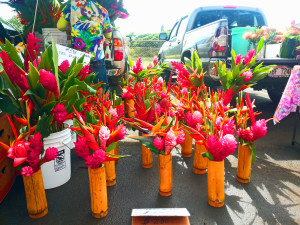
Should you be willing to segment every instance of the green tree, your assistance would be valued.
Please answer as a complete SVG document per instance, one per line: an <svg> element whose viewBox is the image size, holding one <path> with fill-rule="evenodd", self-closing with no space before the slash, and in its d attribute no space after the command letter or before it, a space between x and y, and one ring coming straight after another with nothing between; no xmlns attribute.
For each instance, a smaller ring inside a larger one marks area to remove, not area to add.
<svg viewBox="0 0 300 225"><path fill-rule="evenodd" d="M24 28L24 24L23 26L20 21L17 17L18 16L14 16L12 17L7 21L14 26L18 31L23 32Z"/></svg>

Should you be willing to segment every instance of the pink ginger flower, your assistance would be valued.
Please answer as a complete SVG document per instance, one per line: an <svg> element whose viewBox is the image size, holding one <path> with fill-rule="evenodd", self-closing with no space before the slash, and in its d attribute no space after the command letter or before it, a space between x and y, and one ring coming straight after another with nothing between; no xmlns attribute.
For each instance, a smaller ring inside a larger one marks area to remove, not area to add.
<svg viewBox="0 0 300 225"><path fill-rule="evenodd" d="M166 109L168 110L171 104L169 100L167 99L169 98L165 98L161 99L161 101L159 103L161 107L161 108Z"/></svg>
<svg viewBox="0 0 300 225"><path fill-rule="evenodd" d="M33 173L33 168L29 166L24 166L26 167L22 167L21 171L21 175L25 176L23 177L28 177L32 175Z"/></svg>
<svg viewBox="0 0 300 225"><path fill-rule="evenodd" d="M51 147L47 148L44 158L44 162L48 162L53 160L57 158L58 153L58 149L54 147Z"/></svg>
<svg viewBox="0 0 300 225"><path fill-rule="evenodd" d="M41 152L43 148L42 135L38 132L33 135L30 140L30 144L29 149L27 153L27 158L28 164L32 167L34 171L37 171L39 167L39 159Z"/></svg>
<svg viewBox="0 0 300 225"><path fill-rule="evenodd" d="M133 95L132 93L132 89L131 86L128 86L128 88L123 88L122 91L123 91L121 95L122 98L127 99L132 99Z"/></svg>
<svg viewBox="0 0 300 225"><path fill-rule="evenodd" d="M154 140L153 145L160 151L162 151L164 148L164 141L161 137L158 137L154 138Z"/></svg>
<svg viewBox="0 0 300 225"><path fill-rule="evenodd" d="M180 134L178 135L176 140L177 144L182 144L184 142L185 138L185 132L182 130L180 130Z"/></svg>
<svg viewBox="0 0 300 225"><path fill-rule="evenodd" d="M119 117L124 116L124 109L123 105L119 105L117 108L118 117L119 116L121 116Z"/></svg>
<svg viewBox="0 0 300 225"><path fill-rule="evenodd" d="M137 74L143 70L142 63L142 58L139 57L137 60L135 66L134 64L132 70L133 72L133 73Z"/></svg>
<svg viewBox="0 0 300 225"><path fill-rule="evenodd" d="M57 81L55 75L52 73L43 69L42 69L39 71L40 75L39 82L41 83L44 88L54 93L54 94L57 98L59 94L59 91Z"/></svg>
<svg viewBox="0 0 300 225"><path fill-rule="evenodd" d="M243 59L241 54L237 54L239 55L236 55L235 59L236 63L236 65L240 65L238 64L242 63L242 61Z"/></svg>
<svg viewBox="0 0 300 225"><path fill-rule="evenodd" d="M222 129L221 128L221 126L223 119L222 117L217 117L216 122L215 120L215 125L218 130Z"/></svg>
<svg viewBox="0 0 300 225"><path fill-rule="evenodd" d="M110 135L110 131L107 126L102 126L99 131L99 136L101 144L101 149L106 149L107 140L109 139Z"/></svg>
<svg viewBox="0 0 300 225"><path fill-rule="evenodd" d="M105 161L106 155L105 151L101 149L97 150L93 153L94 154L88 156L88 157L85 158L85 162L87 166L87 167L94 168L92 169L98 168L101 164L102 163Z"/></svg>
<svg viewBox="0 0 300 225"><path fill-rule="evenodd" d="M231 119L228 120L227 123L224 124L222 128L223 132L223 136L225 136L227 134L232 134L232 136L235 132L235 120L231 118Z"/></svg>
<svg viewBox="0 0 300 225"><path fill-rule="evenodd" d="M218 161L221 160L225 160L224 159L235 151L237 147L237 142L235 138L232 134L227 134L220 139L221 150L219 156L220 158L216 160Z"/></svg>
<svg viewBox="0 0 300 225"><path fill-rule="evenodd" d="M182 95L186 96L188 93L188 89L185 87L183 87L181 91L180 91Z"/></svg>
<svg viewBox="0 0 300 225"><path fill-rule="evenodd" d="M189 79L190 74L189 73L184 67L181 63L177 62L171 62L171 63L175 70L176 69L177 76L177 80L180 85L184 87L188 87L192 85Z"/></svg>
<svg viewBox="0 0 300 225"><path fill-rule="evenodd" d="M53 116L53 121L58 123L60 125L65 121L68 114L66 110L66 108L63 104L59 103L53 108L52 112Z"/></svg>
<svg viewBox="0 0 300 225"><path fill-rule="evenodd" d="M248 65L251 61L254 56L256 51L254 50L256 49L253 49L249 50L247 55L245 56L244 61L245 65Z"/></svg>
<svg viewBox="0 0 300 225"><path fill-rule="evenodd" d="M116 135L115 139L116 141L123 140L124 139L127 132L127 130L125 126L124 125L121 129L121 131ZM117 129L122 125L120 125L115 129Z"/></svg>
<svg viewBox="0 0 300 225"><path fill-rule="evenodd" d="M79 135L77 140L78 141L74 143L75 145L74 149L78 156L84 158L82 159L86 159L90 154L88 145L87 140L84 136L80 137Z"/></svg>
<svg viewBox="0 0 300 225"><path fill-rule="evenodd" d="M147 121L148 123L152 123L156 121L156 115L158 119L161 115L162 110L160 104L156 103L155 104L155 110L154 107L151 108L148 116Z"/></svg>
<svg viewBox="0 0 300 225"><path fill-rule="evenodd" d="M207 141L207 146L208 146L207 148L210 153L214 156L214 153L219 150L220 146L220 144L216 136L214 135L209 135Z"/></svg>
<svg viewBox="0 0 300 225"><path fill-rule="evenodd" d="M153 59L153 62L154 66L157 66L159 62L157 57L156 55Z"/></svg>
<svg viewBox="0 0 300 225"><path fill-rule="evenodd" d="M69 61L68 60L64 60L60 65L59 68L63 74L65 74L67 69L70 67Z"/></svg>
<svg viewBox="0 0 300 225"><path fill-rule="evenodd" d="M245 76L244 81L245 82L247 82L253 77L253 73L251 71L247 71L243 73L239 76Z"/></svg>
<svg viewBox="0 0 300 225"><path fill-rule="evenodd" d="M172 129L170 129L167 133L165 137L165 154L169 154L173 148L177 145L177 138Z"/></svg>
<svg viewBox="0 0 300 225"><path fill-rule="evenodd" d="M148 64L147 69L149 69L153 68L153 66L150 62L149 65Z"/></svg>
<svg viewBox="0 0 300 225"><path fill-rule="evenodd" d="M89 65L84 65L83 67L76 77L79 77L80 79L80 81L82 81L88 76L89 72L89 67L90 69Z"/></svg>
<svg viewBox="0 0 300 225"><path fill-rule="evenodd" d="M176 111L172 110L170 112L170 117L172 117L176 116Z"/></svg>
<svg viewBox="0 0 300 225"><path fill-rule="evenodd" d="M192 116L193 124L194 122L194 126L195 128L198 123L201 124L202 122L203 117L201 112L197 111L195 111Z"/></svg>
<svg viewBox="0 0 300 225"><path fill-rule="evenodd" d="M251 127L251 130L253 134L253 141L254 141L260 138L265 136L267 132L267 128L266 121L263 119L256 121L255 124L254 123Z"/></svg>
<svg viewBox="0 0 300 225"><path fill-rule="evenodd" d="M238 136L241 140L241 138L247 142L252 142L253 138L253 132L251 130L247 129L245 129L239 128L238 131Z"/></svg>
<svg viewBox="0 0 300 225"><path fill-rule="evenodd" d="M116 108L114 108L110 107L109 109L109 113L112 119L114 119L118 118L118 113Z"/></svg>
<svg viewBox="0 0 300 225"><path fill-rule="evenodd" d="M178 120L181 121L185 119L185 117L184 110L182 109L178 109L177 113L178 117Z"/></svg>
<svg viewBox="0 0 300 225"><path fill-rule="evenodd" d="M35 61L37 53L39 53L40 44L37 44L41 41L37 39L37 38L33 33L29 33L28 37L27 38L27 44L26 46L27 50L25 51L24 66L26 71L28 71L29 67L29 62L30 60L33 64L33 61Z"/></svg>
<svg viewBox="0 0 300 225"><path fill-rule="evenodd" d="M195 126L194 125L192 115L193 114L189 112L188 111L185 115L186 124L191 127Z"/></svg>
<svg viewBox="0 0 300 225"><path fill-rule="evenodd" d="M14 160L14 167L16 167L21 164L27 160L27 156L30 144L30 142L20 141L16 141L13 146L8 149L8 157Z"/></svg>

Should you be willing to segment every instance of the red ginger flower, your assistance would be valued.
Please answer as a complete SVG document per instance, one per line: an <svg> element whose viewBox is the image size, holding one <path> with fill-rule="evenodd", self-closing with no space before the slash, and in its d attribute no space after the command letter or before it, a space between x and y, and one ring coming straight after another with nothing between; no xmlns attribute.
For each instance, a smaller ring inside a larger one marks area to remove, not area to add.
<svg viewBox="0 0 300 225"><path fill-rule="evenodd" d="M83 81L84 80L87 75L88 77L89 71L89 67L90 69L89 65L84 65L80 72L78 73L77 77L80 77L80 81Z"/></svg>
<svg viewBox="0 0 300 225"><path fill-rule="evenodd" d="M219 141L215 135L209 135L207 142L208 148L207 148L210 154L213 156L215 162L216 161L220 161L224 160L227 156L231 154L236 150L237 144L237 143L233 135L229 134L228 134L224 136Z"/></svg>
<svg viewBox="0 0 300 225"><path fill-rule="evenodd" d="M132 70L135 74L137 74L143 70L142 63L142 58L139 57L137 60L135 65L133 65Z"/></svg>
<svg viewBox="0 0 300 225"><path fill-rule="evenodd" d="M129 88L124 88L122 89L123 93L121 95L122 98L127 99L132 99L133 96L132 91L132 87L130 86L127 87Z"/></svg>
<svg viewBox="0 0 300 225"><path fill-rule="evenodd" d="M41 152L43 148L42 136L43 135L38 132L33 135L30 140L30 144L29 149L27 155L27 159L28 163L32 168L35 173L39 168L39 163L40 159L39 159Z"/></svg>
<svg viewBox="0 0 300 225"><path fill-rule="evenodd" d="M251 142L253 139L253 132L250 130L249 129L245 129L239 128L238 131L238 137L243 139L247 142Z"/></svg>
<svg viewBox="0 0 300 225"><path fill-rule="evenodd" d="M177 62L171 62L172 65L176 71L177 75L177 80L180 85L184 87L189 87L193 86L190 81L189 78L190 74L189 73L181 63Z"/></svg>
<svg viewBox="0 0 300 225"><path fill-rule="evenodd" d="M59 68L62 72L64 75L66 71L70 66L69 61L67 60L65 60L60 64Z"/></svg>
<svg viewBox="0 0 300 225"><path fill-rule="evenodd" d="M244 81L245 82L247 82L253 77L253 73L251 71L247 71L243 73L239 76L245 76Z"/></svg>
<svg viewBox="0 0 300 225"><path fill-rule="evenodd" d="M158 65L159 61L158 63L158 59L156 55L153 59L153 62L154 66Z"/></svg>
<svg viewBox="0 0 300 225"><path fill-rule="evenodd" d="M227 123L224 124L222 128L223 132L223 136L225 136L227 134L232 134L232 136L235 132L235 120L231 118L231 119L228 120Z"/></svg>
<svg viewBox="0 0 300 225"><path fill-rule="evenodd" d="M59 93L57 81L55 75L52 73L43 69L42 69L39 71L40 75L39 82L41 83L44 88L54 93L55 96L58 97Z"/></svg>
<svg viewBox="0 0 300 225"><path fill-rule="evenodd" d="M176 140L177 144L182 144L184 142L185 138L185 132L182 130L181 130L179 135L178 135Z"/></svg>
<svg viewBox="0 0 300 225"><path fill-rule="evenodd" d="M46 151L44 158L44 162L48 162L53 160L57 158L58 153L58 149L54 147L49 147Z"/></svg>
<svg viewBox="0 0 300 225"><path fill-rule="evenodd" d="M243 59L241 54L237 54L239 55L236 55L235 61L236 59L236 65L240 65L238 64L242 63L242 61Z"/></svg>
<svg viewBox="0 0 300 225"><path fill-rule="evenodd" d="M92 169L98 168L101 164L102 163L105 161L106 155L105 151L101 149L97 150L93 153L94 154L88 156L85 161L85 162L87 165L87 167L94 168Z"/></svg>
<svg viewBox="0 0 300 225"><path fill-rule="evenodd" d="M63 123L65 121L68 114L66 110L66 108L63 104L59 103L53 108L52 112L53 116L53 121L57 122L59 125Z"/></svg>
<svg viewBox="0 0 300 225"><path fill-rule="evenodd" d="M161 115L161 110L162 112L160 104L156 103L155 104L155 110L154 107L151 108L148 116L147 121L148 123L152 123L156 121L156 115L158 119Z"/></svg>
<svg viewBox="0 0 300 225"><path fill-rule="evenodd" d="M27 40L27 44L25 53L25 57L24 62L25 70L28 71L29 67L29 62L30 60L33 64L33 61L35 61L37 53L39 52L40 44L37 44L41 41L37 39L37 38L33 33L29 33Z"/></svg>
<svg viewBox="0 0 300 225"><path fill-rule="evenodd" d="M20 141L16 141L13 146L8 149L8 157L14 160L14 167L16 167L21 164L27 160L27 154L29 149L30 143L31 142Z"/></svg>
<svg viewBox="0 0 300 225"><path fill-rule="evenodd" d="M84 158L82 159L86 159L90 154L88 145L87 140L83 135L82 137L78 137L77 142L74 143L75 145L74 149L78 155L78 156Z"/></svg>
<svg viewBox="0 0 300 225"><path fill-rule="evenodd" d="M160 151L162 151L164 148L164 141L161 137L158 137L154 138L154 140L153 145Z"/></svg>
<svg viewBox="0 0 300 225"><path fill-rule="evenodd" d="M253 49L249 50L247 55L245 56L244 61L245 65L248 65L251 61L254 56L256 51L254 50L256 49Z"/></svg>
<svg viewBox="0 0 300 225"><path fill-rule="evenodd" d="M223 96L223 102L224 106L227 106L231 101L234 95L233 91L230 87L223 95L222 98Z"/></svg>
<svg viewBox="0 0 300 225"><path fill-rule="evenodd" d="M23 177L28 177L32 175L33 173L33 168L29 166L26 166L22 168L21 171L21 175L25 176Z"/></svg>

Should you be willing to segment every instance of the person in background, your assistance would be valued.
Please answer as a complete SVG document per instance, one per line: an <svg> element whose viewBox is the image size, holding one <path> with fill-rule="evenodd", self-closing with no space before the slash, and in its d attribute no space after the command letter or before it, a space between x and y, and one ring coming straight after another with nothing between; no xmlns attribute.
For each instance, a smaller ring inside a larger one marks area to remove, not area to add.
<svg viewBox="0 0 300 225"><path fill-rule="evenodd" d="M103 49L104 36L106 41L110 41L112 34L112 28L109 17L108 11L103 7L95 0L69 0L62 12L62 15L57 24L57 28L62 31L65 31L68 25L71 25L71 47L75 49L80 50L84 52L90 53L92 57L91 66L93 72L98 73L94 81L96 83L102 81L106 84L105 87L108 88L108 80L106 72L104 52Z"/></svg>

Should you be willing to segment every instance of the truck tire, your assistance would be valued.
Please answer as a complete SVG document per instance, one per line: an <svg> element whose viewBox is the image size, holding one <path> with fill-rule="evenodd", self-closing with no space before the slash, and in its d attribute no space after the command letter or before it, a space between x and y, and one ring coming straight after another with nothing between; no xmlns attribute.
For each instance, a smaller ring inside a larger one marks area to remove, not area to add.
<svg viewBox="0 0 300 225"><path fill-rule="evenodd" d="M267 91L269 96L271 100L274 104L278 104L281 98L282 94L284 90L284 87L275 87L277 88L267 89Z"/></svg>

